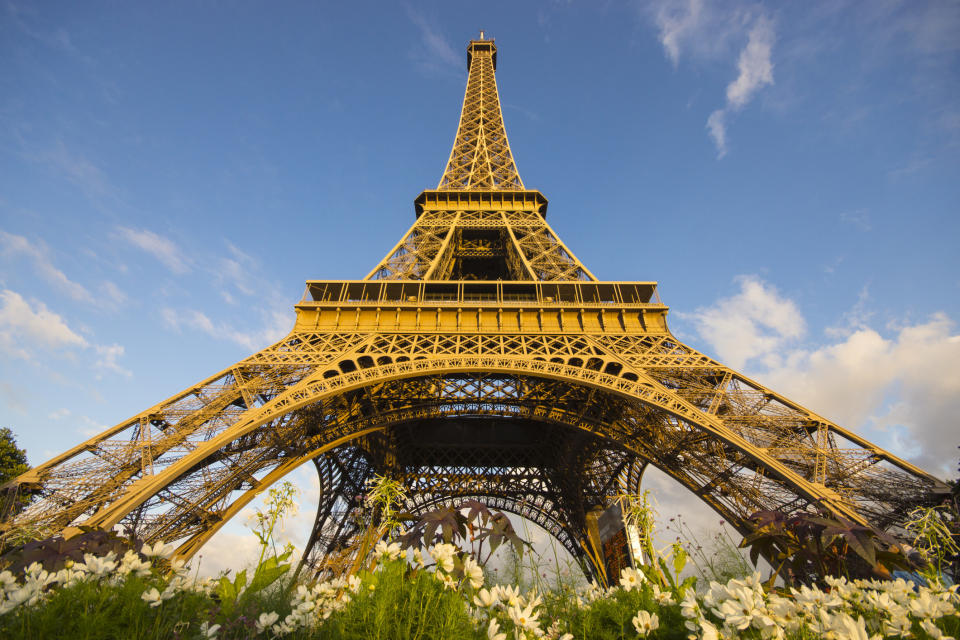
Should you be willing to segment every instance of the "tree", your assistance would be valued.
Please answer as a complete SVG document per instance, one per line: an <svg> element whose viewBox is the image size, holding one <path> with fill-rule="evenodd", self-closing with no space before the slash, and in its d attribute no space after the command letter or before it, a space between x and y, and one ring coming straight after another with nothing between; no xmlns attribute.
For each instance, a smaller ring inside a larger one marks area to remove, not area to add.
<svg viewBox="0 0 960 640"><path fill-rule="evenodd" d="M27 459L26 451L17 447L16 440L12 431L8 428L0 428L0 487L29 469L29 465Z"/></svg>

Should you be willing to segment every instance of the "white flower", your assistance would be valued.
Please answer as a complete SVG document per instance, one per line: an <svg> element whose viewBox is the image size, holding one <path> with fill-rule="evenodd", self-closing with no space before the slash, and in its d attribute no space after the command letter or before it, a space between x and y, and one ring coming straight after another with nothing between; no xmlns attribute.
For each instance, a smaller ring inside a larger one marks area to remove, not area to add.
<svg viewBox="0 0 960 640"><path fill-rule="evenodd" d="M737 586L730 594L730 599L723 601L719 607L715 607L713 611L717 616L725 620L726 624L739 630L746 630L757 617L758 628L774 625L773 621L766 615L763 609L762 592L758 594L745 586Z"/></svg>
<svg viewBox="0 0 960 640"><path fill-rule="evenodd" d="M457 589L457 582L452 577L447 574L443 573L438 573L437 576L445 588L453 590Z"/></svg>
<svg viewBox="0 0 960 640"><path fill-rule="evenodd" d="M484 588L483 588L474 596L473 601L476 606L487 608L494 606L498 603L499 599L495 588L492 592Z"/></svg>
<svg viewBox="0 0 960 640"><path fill-rule="evenodd" d="M531 630L539 629L539 625L536 621L540 614L533 611L534 605L531 604L522 610L518 604L509 608L508 614L516 626Z"/></svg>
<svg viewBox="0 0 960 640"><path fill-rule="evenodd" d="M622 569L620 580L620 584L626 591L630 591L633 589L638 587L643 581L643 576L634 569L629 567Z"/></svg>
<svg viewBox="0 0 960 640"><path fill-rule="evenodd" d="M8 570L0 571L0 586L4 592L12 591L15 588L17 588L17 582L12 573Z"/></svg>
<svg viewBox="0 0 960 640"><path fill-rule="evenodd" d="M905 637L909 637L912 626L912 622L907 616L892 616L890 620L883 621L883 632L885 636Z"/></svg>
<svg viewBox="0 0 960 640"><path fill-rule="evenodd" d="M464 574L474 589L480 588L483 585L484 579L482 568L471 557L467 557L464 561L463 566Z"/></svg>
<svg viewBox="0 0 960 640"><path fill-rule="evenodd" d="M672 594L665 591L662 593L658 585L654 584L652 586L654 600L661 605L671 605L675 604Z"/></svg>
<svg viewBox="0 0 960 640"><path fill-rule="evenodd" d="M201 636L206 640L214 640L216 637L216 635L221 626L220 624L209 625L209 622L204 621L200 627Z"/></svg>
<svg viewBox="0 0 960 640"><path fill-rule="evenodd" d="M648 635L651 631L656 630L659 626L659 620L657 614L652 614L644 610L640 610L632 620L632 623L638 634L642 636Z"/></svg>
<svg viewBox="0 0 960 640"><path fill-rule="evenodd" d="M492 591L496 594L498 600L505 603L509 606L515 606L520 603L521 599L518 586L510 586L496 585Z"/></svg>
<svg viewBox="0 0 960 640"><path fill-rule="evenodd" d="M423 555L420 549L414 549L412 553L413 558L414 562L414 566L417 568L423 567L425 563L424 560Z"/></svg>
<svg viewBox="0 0 960 640"><path fill-rule="evenodd" d="M929 620L921 620L920 623L923 630L929 635L936 640L953 640L953 638L944 634L934 623Z"/></svg>
<svg viewBox="0 0 960 640"><path fill-rule="evenodd" d="M940 598L932 595L929 590L922 590L917 597L909 602L910 611L918 618L923 619L931 619L940 617L954 612L954 607Z"/></svg>
<svg viewBox="0 0 960 640"><path fill-rule="evenodd" d="M350 591L354 593L358 592L361 586L362 582L358 576L354 575L350 575L347 579L348 586Z"/></svg>
<svg viewBox="0 0 960 640"><path fill-rule="evenodd" d="M158 541L152 546L145 543L141 548L140 553L145 556L150 557L159 557L164 559L168 559L175 553L175 548L171 545L165 545L162 541Z"/></svg>
<svg viewBox="0 0 960 640"><path fill-rule="evenodd" d="M702 618L702 613L699 604L695 595L692 591L688 591L684 597L680 604L681 608L681 615L686 618L691 619L698 619Z"/></svg>
<svg viewBox="0 0 960 640"><path fill-rule="evenodd" d="M702 632L701 640L719 640L720 637L717 628L713 624L706 620L702 620L700 624Z"/></svg>
<svg viewBox="0 0 960 640"><path fill-rule="evenodd" d="M499 629L499 624L496 619L492 618L490 621L487 631L487 636L488 640L506 640L506 633L498 633Z"/></svg>
<svg viewBox="0 0 960 640"><path fill-rule="evenodd" d="M401 547L399 543L395 542L388 544L384 541L380 540L375 547L375 552L378 557L386 556L391 560L397 559L401 552Z"/></svg>
<svg viewBox="0 0 960 640"><path fill-rule="evenodd" d="M151 588L150 590L146 591L141 595L141 599L148 603L150 607L155 608L160 606L163 601L171 598L174 594L167 589L166 588L162 594L155 588Z"/></svg>
<svg viewBox="0 0 960 640"><path fill-rule="evenodd" d="M134 573L137 577L146 577L150 575L151 563L146 561L142 561L136 551L128 550L123 557L118 571L122 574Z"/></svg>
<svg viewBox="0 0 960 640"><path fill-rule="evenodd" d="M880 640L881 635L870 636L866 631L864 618L861 615L856 621L846 613L840 613L833 617L833 621L832 630L837 636L846 640Z"/></svg>
<svg viewBox="0 0 960 640"><path fill-rule="evenodd" d="M279 614L275 612L270 612L268 613L261 613L256 623L256 628L258 633L263 633L266 629L270 627L279 620Z"/></svg>
<svg viewBox="0 0 960 640"><path fill-rule="evenodd" d="M454 563L453 557L457 550L454 545L446 543L439 543L430 550L430 554L433 558L439 568L447 572L453 571Z"/></svg>

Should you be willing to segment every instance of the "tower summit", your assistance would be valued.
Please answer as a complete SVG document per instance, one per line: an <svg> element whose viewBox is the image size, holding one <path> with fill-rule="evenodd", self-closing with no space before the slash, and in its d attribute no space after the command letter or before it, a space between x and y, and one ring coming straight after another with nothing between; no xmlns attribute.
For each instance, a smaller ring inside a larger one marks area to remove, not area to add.
<svg viewBox="0 0 960 640"><path fill-rule="evenodd" d="M438 186L439 190L451 189L462 190L520 190L524 188L510 149L503 121L495 75L497 50L493 40L480 40L470 41L467 49L468 79L457 133L446 168Z"/></svg>
<svg viewBox="0 0 960 640"><path fill-rule="evenodd" d="M4 486L3 528L33 527L71 535L81 527L118 528L149 542L173 542L180 558L189 558L263 490L302 464L314 464L321 487L315 522L302 562L321 572L339 570L363 532L349 513L375 473L399 481L409 497L401 510L416 515L467 497L532 520L551 534L598 580L617 573L631 556L616 496L639 492L643 471L653 465L678 481L744 534L752 530L750 515L762 510L819 513L901 534L910 509L935 502L950 489L945 483L853 433L680 342L670 331L654 282L599 282L545 222L547 199L521 182L506 136L495 79L496 45L482 36L467 48L469 76L455 141L438 189L423 191L415 200L416 219L409 230L364 280L309 280L290 335L24 473ZM25 510L15 510L25 492L37 497Z"/></svg>

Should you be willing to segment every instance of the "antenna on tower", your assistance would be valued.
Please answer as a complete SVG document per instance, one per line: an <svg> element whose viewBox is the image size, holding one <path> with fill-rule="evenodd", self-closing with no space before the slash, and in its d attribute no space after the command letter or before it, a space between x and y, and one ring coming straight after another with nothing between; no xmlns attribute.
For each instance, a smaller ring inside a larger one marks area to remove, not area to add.
<svg viewBox="0 0 960 640"><path fill-rule="evenodd" d="M481 29L479 38L480 40L484 40L484 30Z"/></svg>

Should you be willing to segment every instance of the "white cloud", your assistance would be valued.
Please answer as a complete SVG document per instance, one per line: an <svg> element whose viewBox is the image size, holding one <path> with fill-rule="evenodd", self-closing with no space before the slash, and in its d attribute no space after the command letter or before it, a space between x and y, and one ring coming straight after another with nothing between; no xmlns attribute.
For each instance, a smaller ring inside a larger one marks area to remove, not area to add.
<svg viewBox="0 0 960 640"><path fill-rule="evenodd" d="M228 241L227 245L232 257L225 257L220 259L215 271L216 283L221 289L221 295L230 303L235 302L229 290L235 290L249 296L257 293L257 284L261 280L250 272L257 270L259 265L253 257L241 250Z"/></svg>
<svg viewBox="0 0 960 640"><path fill-rule="evenodd" d="M726 95L728 103L732 108L739 109L745 105L761 87L773 83L773 64L771 60L771 56L775 35L772 22L767 17L761 15L755 21L750 31L746 47L741 51L738 63L739 76L727 86Z"/></svg>
<svg viewBox="0 0 960 640"><path fill-rule="evenodd" d="M944 313L936 313L925 322L901 327L893 336L885 337L875 329L864 327L854 331L841 341L809 350L795 350L786 354L780 364L763 373L763 380L814 411L851 428L865 427L887 437L897 449L893 452L916 461L919 465L945 477L955 475L960 433L956 416L960 414L960 336L954 323Z"/></svg>
<svg viewBox="0 0 960 640"><path fill-rule="evenodd" d="M120 365L118 360L124 353L124 347L118 344L106 345L93 344L71 328L63 317L50 310L40 301L26 300L19 293L5 289L0 291L0 351L21 359L32 360L38 350L68 354L74 349L93 349L97 356L92 364L93 368L104 370L130 377L132 373ZM50 415L51 419L64 416L59 409Z"/></svg>
<svg viewBox="0 0 960 640"><path fill-rule="evenodd" d="M87 341L69 327L62 317L51 311L41 302L28 303L19 293L5 289L0 292L0 348L8 353L17 357L28 359L32 356L32 348L39 347L48 349L77 347L82 348L87 346Z"/></svg>
<svg viewBox="0 0 960 640"><path fill-rule="evenodd" d="M737 62L738 76L727 85L724 107L714 110L707 119L706 127L721 159L727 152L727 126L730 114L745 107L761 88L774 83L772 53L776 35L773 22L761 5L745 2L716 3L703 0L652 0L641 3L642 11L656 26L659 40L667 56L676 68L683 55L711 61L728 59L739 48Z"/></svg>
<svg viewBox="0 0 960 640"><path fill-rule="evenodd" d="M152 255L174 273L180 275L190 272L189 260L182 253L175 243L167 238L148 230L138 230L122 227L116 230L120 237L132 245Z"/></svg>
<svg viewBox="0 0 960 640"><path fill-rule="evenodd" d="M754 276L741 276L737 278L741 290L735 296L718 300L712 307L699 308L692 314L679 314L681 318L691 321L700 336L714 348L724 363L735 368L740 368L753 358L774 353L788 342L802 337L806 330L805 322L796 304L792 301L781 296L775 288Z"/></svg>
<svg viewBox="0 0 960 640"><path fill-rule="evenodd" d="M773 65L771 57L775 36L772 21L763 15L759 15L754 21L749 33L747 44L740 53L738 61L738 76L726 87L726 106L711 113L708 119L707 126L718 152L718 158L724 157L727 152L726 124L729 113L742 109L753 97L759 89L766 85L773 84Z"/></svg>
<svg viewBox="0 0 960 640"><path fill-rule="evenodd" d="M711 113L707 121L706 128L717 149L718 158L725 156L727 152L726 133L726 125L725 121L726 113L723 109L718 109Z"/></svg>
<svg viewBox="0 0 960 640"><path fill-rule="evenodd" d="M179 310L164 308L161 312L161 316L166 326L179 331L185 328L199 331L218 339L232 341L253 351L261 349L285 336L289 331L292 325L290 314L274 310L259 310L264 323L258 330L240 330L227 323L217 323L200 311L191 309Z"/></svg>
<svg viewBox="0 0 960 640"><path fill-rule="evenodd" d="M96 368L104 369L121 375L125 377L132 377L132 372L118 364L117 359L124 355L125 350L123 346L118 344L110 345L97 345L95 348L98 357L94 364Z"/></svg>
<svg viewBox="0 0 960 640"><path fill-rule="evenodd" d="M11 257L19 255L28 258L33 264L38 274L46 281L56 286L74 300L88 303L93 301L93 297L87 289L78 283L72 281L60 270L55 267L49 257L47 247L41 243L31 243L27 238L0 230L0 255Z"/></svg>
<svg viewBox="0 0 960 640"><path fill-rule="evenodd" d="M110 281L104 281L99 288L103 297L103 301L114 307L124 304L127 300L126 294L114 283Z"/></svg>
<svg viewBox="0 0 960 640"><path fill-rule="evenodd" d="M801 345L797 343L805 334L805 324L795 302L781 296L773 287L752 276L739 278L740 292L685 317L724 363L743 372L822 416L873 440L895 453L944 478L955 475L957 448L960 443L956 416L960 414L960 336L954 322L941 312L922 322L901 326L888 335L868 325L869 314L864 311L864 293L848 316L848 330L826 329L818 345Z"/></svg>
<svg viewBox="0 0 960 640"><path fill-rule="evenodd" d="M676 68L682 56L706 59L722 57L728 54L731 44L742 32L744 23L751 15L749 5L742 3L728 3L720 8L716 3L703 0L651 0L640 3L641 11L657 27L659 40L667 56Z"/></svg>
<svg viewBox="0 0 960 640"><path fill-rule="evenodd" d="M676 67L679 62L681 51L681 46L687 45L692 38L708 20L707 13L703 0L688 0L686 1L668 1L651 3L654 15L654 20L659 30L660 41L667 55Z"/></svg>
<svg viewBox="0 0 960 640"><path fill-rule="evenodd" d="M466 58L465 53L458 53L434 25L409 5L405 5L405 9L409 18L419 30L420 34L419 48L414 52L415 59L423 69L434 72L462 74L465 69Z"/></svg>

